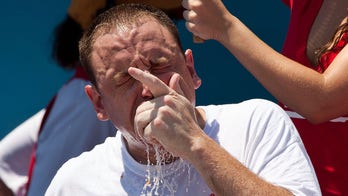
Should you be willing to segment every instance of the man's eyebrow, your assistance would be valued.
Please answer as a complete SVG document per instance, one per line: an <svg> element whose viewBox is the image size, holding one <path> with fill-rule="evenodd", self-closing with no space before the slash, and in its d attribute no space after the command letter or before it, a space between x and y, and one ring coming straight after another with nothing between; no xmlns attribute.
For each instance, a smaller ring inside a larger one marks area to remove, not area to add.
<svg viewBox="0 0 348 196"><path fill-rule="evenodd" d="M129 75L127 70L122 70L120 71L116 71L112 78L115 82L116 81L122 77L127 76Z"/></svg>

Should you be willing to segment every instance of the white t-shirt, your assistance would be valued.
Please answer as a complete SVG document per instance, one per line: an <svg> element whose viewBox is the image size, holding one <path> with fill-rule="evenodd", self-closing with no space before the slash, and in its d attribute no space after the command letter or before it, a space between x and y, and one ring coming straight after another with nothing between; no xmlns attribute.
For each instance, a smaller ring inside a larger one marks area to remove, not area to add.
<svg viewBox="0 0 348 196"><path fill-rule="evenodd" d="M315 173L301 140L293 124L286 114L276 104L263 100L254 99L237 104L223 105L213 105L201 107L206 112L207 120L204 132L227 150L233 156L253 172L270 183L284 187L296 195L321 195ZM212 193L196 170L188 162L180 160L164 166L148 166L140 164L131 157L126 149L120 133L115 137L109 138L102 144L95 147L92 151L84 153L80 156L70 160L62 166L48 188L46 195L50 196L55 195L115 195L119 196L124 195L169 195L208 195ZM161 180L157 181L152 178L148 181L146 177L150 172L150 177L159 176ZM156 181L162 187L156 190ZM160 171L158 176L156 171Z"/></svg>
<svg viewBox="0 0 348 196"><path fill-rule="evenodd" d="M47 188L58 169L63 165L63 163L71 158L79 155L83 152L91 150L96 145L104 142L106 137L115 136L116 132L116 128L108 121L104 122L97 119L93 106L84 91L84 86L90 82L79 78L73 78L58 91L56 99L38 139L37 138L38 129L41 123L43 113L39 113L35 118L29 120L26 124L31 126L22 126L18 132L17 136L7 141L7 143L20 141L24 138L28 138L27 135L32 132L36 134L36 139L30 143L38 143L36 153L36 160L28 193L29 196L33 196L44 195ZM18 195L23 195L25 191L24 187L27 182L27 178L29 161L21 161L23 155L30 158L33 144L26 149L20 148L20 145L5 146L5 141L1 141L0 150L4 152L10 152L16 150L17 152L4 158L0 153L0 177L11 190ZM31 128L35 126L35 131ZM23 172L14 171L18 170Z"/></svg>

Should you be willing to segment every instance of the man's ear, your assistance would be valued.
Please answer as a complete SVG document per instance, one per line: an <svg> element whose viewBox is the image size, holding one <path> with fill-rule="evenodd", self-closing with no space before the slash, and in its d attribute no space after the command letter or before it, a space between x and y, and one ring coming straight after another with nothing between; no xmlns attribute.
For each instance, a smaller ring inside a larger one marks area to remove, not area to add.
<svg viewBox="0 0 348 196"><path fill-rule="evenodd" d="M201 80L197 74L197 73L194 67L194 61L192 51L191 49L187 49L185 52L185 55L186 65L191 75L192 79L195 89L198 89L201 85L202 81Z"/></svg>
<svg viewBox="0 0 348 196"><path fill-rule="evenodd" d="M97 115L97 118L102 121L105 121L109 119L104 108L104 107L100 94L94 86L90 85L86 85L85 88L85 92L86 94L89 98L93 105Z"/></svg>

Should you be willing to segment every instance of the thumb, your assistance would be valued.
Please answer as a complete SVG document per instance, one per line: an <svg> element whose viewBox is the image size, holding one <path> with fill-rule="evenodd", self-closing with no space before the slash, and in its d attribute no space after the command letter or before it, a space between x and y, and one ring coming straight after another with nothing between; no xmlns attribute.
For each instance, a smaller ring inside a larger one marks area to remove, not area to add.
<svg viewBox="0 0 348 196"><path fill-rule="evenodd" d="M175 91L179 94L183 96L184 96L184 93L180 84L181 76L179 74L175 73L176 74L173 74L169 82L169 87Z"/></svg>

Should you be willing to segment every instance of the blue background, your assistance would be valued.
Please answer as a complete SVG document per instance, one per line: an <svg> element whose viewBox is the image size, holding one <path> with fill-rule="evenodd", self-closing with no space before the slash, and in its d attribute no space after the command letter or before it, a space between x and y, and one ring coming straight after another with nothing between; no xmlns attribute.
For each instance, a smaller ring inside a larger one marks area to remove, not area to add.
<svg viewBox="0 0 348 196"><path fill-rule="evenodd" d="M72 73L58 67L51 57L51 48L54 28L65 16L70 0L49 0L45 1L37 0L26 1L12 0L3 0L0 7L0 51L1 69L0 106L1 110L0 123L0 139L23 121L45 106L61 85L71 77ZM228 51L215 41L207 41L203 44L193 44L192 36L185 28L183 22L177 22L184 48L189 48L193 49L196 70L203 81L202 86L197 91L197 105L208 104L216 104L238 102L252 98L263 98L275 101L273 97L242 67ZM225 0L224 2L228 9L238 17L263 40L275 49L280 52L286 33L289 16L289 9L280 1L239 1Z"/></svg>

